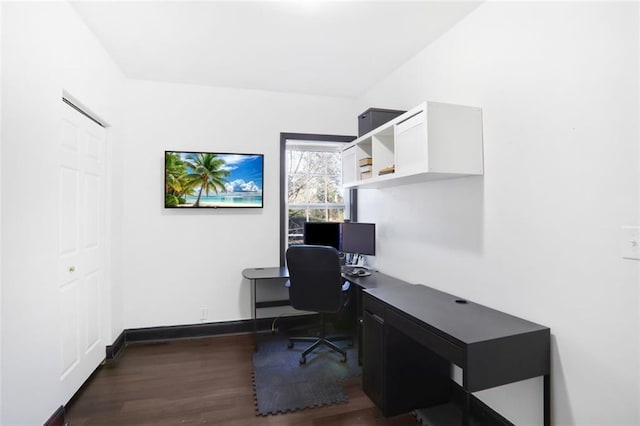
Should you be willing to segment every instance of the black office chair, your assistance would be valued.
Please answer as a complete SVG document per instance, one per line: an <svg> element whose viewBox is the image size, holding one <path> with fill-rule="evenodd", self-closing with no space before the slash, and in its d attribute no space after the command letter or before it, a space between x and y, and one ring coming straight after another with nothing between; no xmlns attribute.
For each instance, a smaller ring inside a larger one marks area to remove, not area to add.
<svg viewBox="0 0 640 426"><path fill-rule="evenodd" d="M320 330L319 337L290 337L288 347L292 348L295 341L309 341L314 343L302 353L299 364L305 364L307 355L318 347L323 344L342 355L341 362L346 362L347 356L346 352L332 341L343 340L352 340L351 336L338 336L327 339L325 332L325 313L335 314L339 312L345 304L348 297L349 283L342 278L339 254L335 248L328 246L304 245L290 246L286 253L287 264L289 272L289 280L288 284L290 303L295 309L320 313Z"/></svg>

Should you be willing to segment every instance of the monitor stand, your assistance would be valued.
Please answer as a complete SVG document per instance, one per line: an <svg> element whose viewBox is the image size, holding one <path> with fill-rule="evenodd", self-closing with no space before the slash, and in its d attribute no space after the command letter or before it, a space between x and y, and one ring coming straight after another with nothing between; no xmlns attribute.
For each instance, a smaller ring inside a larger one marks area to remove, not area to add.
<svg viewBox="0 0 640 426"><path fill-rule="evenodd" d="M365 255L356 254L344 253L344 266L351 268L356 268L369 269L365 264Z"/></svg>

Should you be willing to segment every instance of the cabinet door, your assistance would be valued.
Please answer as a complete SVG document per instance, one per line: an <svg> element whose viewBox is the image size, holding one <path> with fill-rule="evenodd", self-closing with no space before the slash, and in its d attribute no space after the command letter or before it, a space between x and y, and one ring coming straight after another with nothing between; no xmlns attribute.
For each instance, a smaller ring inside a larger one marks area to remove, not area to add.
<svg viewBox="0 0 640 426"><path fill-rule="evenodd" d="M346 149L342 152L342 176L343 184L348 184L352 183L356 181L357 164L356 153L356 148L357 147L353 146Z"/></svg>
<svg viewBox="0 0 640 426"><path fill-rule="evenodd" d="M391 324L391 319L387 316L385 323L384 342L384 405L381 409L385 416L392 416L418 409L443 404L451 400L452 390L450 376L450 365L449 361L439 356L426 346L427 342L419 342Z"/></svg>
<svg viewBox="0 0 640 426"><path fill-rule="evenodd" d="M396 168L396 173L401 175L428 172L428 149L427 132L426 111L422 111L416 115L401 122L396 125L395 134Z"/></svg>
<svg viewBox="0 0 640 426"><path fill-rule="evenodd" d="M363 390L380 409L384 408L383 381L384 353L384 320L380 317L365 310L363 313L363 339L362 370Z"/></svg>

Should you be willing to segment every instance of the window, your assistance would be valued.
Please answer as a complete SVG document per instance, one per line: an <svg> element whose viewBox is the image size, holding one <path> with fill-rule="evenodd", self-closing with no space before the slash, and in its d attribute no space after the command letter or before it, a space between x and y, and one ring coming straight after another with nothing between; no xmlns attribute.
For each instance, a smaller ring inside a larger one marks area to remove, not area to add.
<svg viewBox="0 0 640 426"><path fill-rule="evenodd" d="M316 221L320 222L335 221L343 221L345 206L341 185L341 155L339 145L325 142L326 147L310 144L302 144L298 141L288 141L286 145L285 166L285 171L287 179L287 245L302 243L302 229L305 221Z"/></svg>
<svg viewBox="0 0 640 426"><path fill-rule="evenodd" d="M284 253L289 245L302 243L304 221L340 221L354 217L351 204L354 198L353 191L343 191L342 186L341 148L345 142L350 142L354 137L319 135L281 134L281 264L284 264Z"/></svg>

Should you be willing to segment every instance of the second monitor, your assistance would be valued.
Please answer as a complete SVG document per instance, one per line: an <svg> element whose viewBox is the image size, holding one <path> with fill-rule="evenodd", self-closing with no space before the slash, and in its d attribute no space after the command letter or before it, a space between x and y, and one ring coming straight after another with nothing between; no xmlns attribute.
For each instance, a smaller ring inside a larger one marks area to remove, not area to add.
<svg viewBox="0 0 640 426"><path fill-rule="evenodd" d="M341 224L341 233L340 238L341 242L340 249L343 253L348 253L360 255L375 255L375 223L369 223L345 222Z"/></svg>

